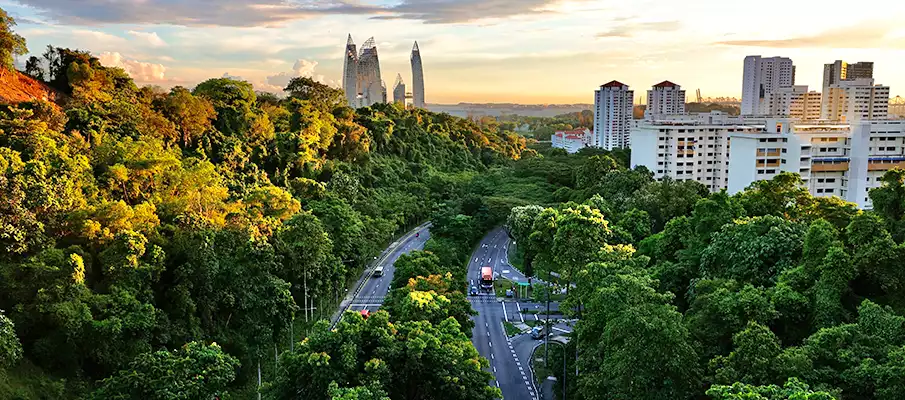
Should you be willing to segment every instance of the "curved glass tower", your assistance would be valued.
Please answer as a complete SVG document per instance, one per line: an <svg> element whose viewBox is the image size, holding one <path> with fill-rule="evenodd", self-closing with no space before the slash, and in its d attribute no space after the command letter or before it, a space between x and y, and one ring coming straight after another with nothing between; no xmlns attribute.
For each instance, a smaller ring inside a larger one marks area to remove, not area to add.
<svg viewBox="0 0 905 400"><path fill-rule="evenodd" d="M344 56L343 79L343 87L349 106L353 108L360 107L358 96L361 91L358 85L358 53L350 33L348 37Z"/></svg>
<svg viewBox="0 0 905 400"><path fill-rule="evenodd" d="M413 106L419 108L425 108L425 95L423 71L422 62L418 45L416 40L414 44L411 55L412 76L413 92Z"/></svg>

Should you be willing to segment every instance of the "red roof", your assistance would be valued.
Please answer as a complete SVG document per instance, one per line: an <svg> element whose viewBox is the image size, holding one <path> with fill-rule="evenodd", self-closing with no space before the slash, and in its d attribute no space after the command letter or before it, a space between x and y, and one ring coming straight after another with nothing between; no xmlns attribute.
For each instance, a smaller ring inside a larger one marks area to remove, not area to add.
<svg viewBox="0 0 905 400"><path fill-rule="evenodd" d="M667 80L668 81L664 81L653 86L657 88L674 87L678 86L678 85Z"/></svg>
<svg viewBox="0 0 905 400"><path fill-rule="evenodd" d="M615 80L612 81L603 85L600 86L602 87L619 87L628 86L624 84Z"/></svg>

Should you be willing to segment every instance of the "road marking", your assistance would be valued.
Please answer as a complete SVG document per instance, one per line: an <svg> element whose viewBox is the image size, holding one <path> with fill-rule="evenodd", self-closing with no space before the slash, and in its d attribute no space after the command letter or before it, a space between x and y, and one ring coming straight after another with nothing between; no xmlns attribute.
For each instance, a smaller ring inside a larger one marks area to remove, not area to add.
<svg viewBox="0 0 905 400"><path fill-rule="evenodd" d="M489 324L485 322L485 328L489 328Z"/></svg>
<svg viewBox="0 0 905 400"><path fill-rule="evenodd" d="M499 380L494 381L496 382L496 386L499 387L500 387L500 385L498 381Z"/></svg>
<svg viewBox="0 0 905 400"><path fill-rule="evenodd" d="M494 356L491 352L491 359L494 359Z"/></svg>
<svg viewBox="0 0 905 400"><path fill-rule="evenodd" d="M522 323L524 323L524 318L522 312L521 314L521 309L518 302L516 302L517 308L519 312L519 316Z"/></svg>
<svg viewBox="0 0 905 400"><path fill-rule="evenodd" d="M539 319L538 314L535 313L534 316L536 321L540 320Z"/></svg>
<svg viewBox="0 0 905 400"><path fill-rule="evenodd" d="M489 342L489 346L492 347L492 342Z"/></svg>
<svg viewBox="0 0 905 400"><path fill-rule="evenodd" d="M490 332L487 332L487 336L490 337Z"/></svg>
<svg viewBox="0 0 905 400"><path fill-rule="evenodd" d="M503 309L504 315L505 320L508 322L508 316L506 312L505 304L506 303L502 302L501 303Z"/></svg>
<svg viewBox="0 0 905 400"><path fill-rule="evenodd" d="M475 257L474 262L477 262L479 260L476 258Z"/></svg>
<svg viewBox="0 0 905 400"><path fill-rule="evenodd" d="M567 333L570 332L570 331L559 328L558 328L554 326L553 328L552 326L552 329Z"/></svg>
<svg viewBox="0 0 905 400"><path fill-rule="evenodd" d="M517 368L521 371L523 371L523 368L520 366Z"/></svg>
<svg viewBox="0 0 905 400"><path fill-rule="evenodd" d="M493 368L493 372L496 373L497 371L495 365Z"/></svg>

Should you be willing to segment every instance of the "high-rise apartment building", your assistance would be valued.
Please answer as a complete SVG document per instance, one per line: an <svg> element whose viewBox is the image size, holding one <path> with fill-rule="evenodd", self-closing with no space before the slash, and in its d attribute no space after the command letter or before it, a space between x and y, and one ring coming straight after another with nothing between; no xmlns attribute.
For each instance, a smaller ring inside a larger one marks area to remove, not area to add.
<svg viewBox="0 0 905 400"><path fill-rule="evenodd" d="M873 62L861 62L850 64L841 60L837 60L833 63L824 65L823 83L822 118L829 118L833 113L829 108L829 102L833 97L828 96L830 90L834 85L838 85L848 81L853 81L861 79L873 79Z"/></svg>
<svg viewBox="0 0 905 400"><path fill-rule="evenodd" d="M702 183L712 191L727 189L731 195L743 190L755 181L768 180L783 172L799 173L811 195L822 197L837 196L868 210L873 206L868 195L870 189L881 186L881 178L886 171L896 167L905 168L905 120L864 120L848 123L798 122L790 119L730 117L717 112L672 120L643 121L632 133L632 167L643 165L653 172L655 179L672 178L678 180L692 180Z"/></svg>
<svg viewBox="0 0 905 400"><path fill-rule="evenodd" d="M795 82L795 67L791 59L782 57L763 58L759 56L747 56L744 61L744 66L741 115L767 115L769 111L767 100L769 94L778 89L792 87Z"/></svg>
<svg viewBox="0 0 905 400"><path fill-rule="evenodd" d="M406 86L403 81L401 74L397 74L396 80L394 84L393 91L393 99L394 103L399 103L405 106L406 94Z"/></svg>
<svg viewBox="0 0 905 400"><path fill-rule="evenodd" d="M594 132L595 146L609 150L617 148L629 148L631 129L633 117L633 91L629 90L629 86L614 80L601 86L595 91L594 126Z"/></svg>
<svg viewBox="0 0 905 400"><path fill-rule="evenodd" d="M857 120L883 120L888 118L890 87L875 84L872 78L860 78L852 80L845 80L832 84L823 95L821 114L821 119L835 121L851 122Z"/></svg>
<svg viewBox="0 0 905 400"><path fill-rule="evenodd" d="M807 85L796 85L788 88L781 88L776 90L767 96L768 110L768 115L773 116L790 118L804 121L821 119L821 93L814 91L809 91Z"/></svg>
<svg viewBox="0 0 905 400"><path fill-rule="evenodd" d="M410 60L412 69L413 99L413 106L419 108L426 108L423 69L420 51L417 41L414 44L411 54Z"/></svg>
<svg viewBox="0 0 905 400"><path fill-rule="evenodd" d="M647 106L645 113L645 118L655 118L661 115L676 115L685 113L685 91L681 89L681 86L669 81L664 81L653 86L652 89L647 91Z"/></svg>

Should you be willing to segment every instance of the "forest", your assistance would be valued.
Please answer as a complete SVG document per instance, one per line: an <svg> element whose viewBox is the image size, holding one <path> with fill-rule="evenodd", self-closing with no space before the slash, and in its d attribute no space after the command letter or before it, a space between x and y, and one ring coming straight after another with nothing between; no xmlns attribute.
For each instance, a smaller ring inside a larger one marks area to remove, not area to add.
<svg viewBox="0 0 905 400"><path fill-rule="evenodd" d="M654 180L649 170L629 167L629 152L585 149L574 155L534 145L510 131L516 123L470 120L387 104L351 110L340 91L305 77L293 79L282 97L256 92L248 82L214 78L190 88L138 87L122 69L104 67L88 52L50 46L15 72L12 56L27 54L26 40L12 31L15 22L0 9L0 74L25 74L58 93L57 99L0 104L0 393L1 399L193 399L228 398L377 400L394 399L499 399L488 365L470 342L474 312L464 294L465 265L475 243L489 230L504 223L517 245L524 273L552 281L554 271L569 291L563 308L579 321L566 349L551 350L551 371L559 371L569 399L669 399L760 400L901 399L905 382L905 170L891 170L870 194L875 209L865 212L835 197L811 197L797 175L785 174L736 194L711 193L694 181ZM332 330L326 322L349 286L379 252L401 234L426 221L434 223L425 249L401 257L383 309L367 317L349 312ZM584 124L587 114L557 122Z"/></svg>

